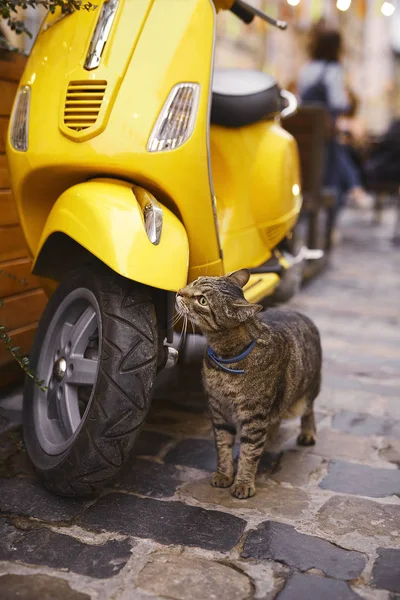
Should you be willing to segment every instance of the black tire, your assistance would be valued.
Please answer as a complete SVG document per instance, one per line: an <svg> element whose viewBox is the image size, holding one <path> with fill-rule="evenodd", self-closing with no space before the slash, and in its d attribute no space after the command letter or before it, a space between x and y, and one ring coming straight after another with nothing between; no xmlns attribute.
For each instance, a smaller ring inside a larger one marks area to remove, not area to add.
<svg viewBox="0 0 400 600"><path fill-rule="evenodd" d="M27 376L24 392L23 414L25 443L30 458L47 487L54 492L66 496L88 496L114 479L132 455L134 443L148 412L157 369L157 327L154 307L148 289L121 277L103 266L77 269L66 276L50 300L40 322L30 357L32 370L49 385L49 378L53 380L54 374L49 376L47 366L41 368L40 357L44 347L51 348L48 333L55 322L57 311L64 299L68 299L74 291L85 290L98 304L98 365L93 386L87 394L88 398L80 424L61 453L47 452L41 442L38 411L39 402L48 402L32 379ZM44 394L50 394L50 388Z"/></svg>

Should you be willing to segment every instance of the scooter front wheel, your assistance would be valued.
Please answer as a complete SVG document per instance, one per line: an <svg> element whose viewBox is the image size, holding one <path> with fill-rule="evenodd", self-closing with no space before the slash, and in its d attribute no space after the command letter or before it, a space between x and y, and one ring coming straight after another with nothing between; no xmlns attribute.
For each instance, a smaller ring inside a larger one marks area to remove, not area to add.
<svg viewBox="0 0 400 600"><path fill-rule="evenodd" d="M25 384L23 414L25 443L30 458L47 487L58 494L69 496L86 496L113 480L131 456L134 444L148 411L157 369L157 328L155 312L149 291L145 287L123 278L103 266L82 268L67 274L50 300L40 322L30 357L31 367L43 383L42 388L28 376Z"/></svg>

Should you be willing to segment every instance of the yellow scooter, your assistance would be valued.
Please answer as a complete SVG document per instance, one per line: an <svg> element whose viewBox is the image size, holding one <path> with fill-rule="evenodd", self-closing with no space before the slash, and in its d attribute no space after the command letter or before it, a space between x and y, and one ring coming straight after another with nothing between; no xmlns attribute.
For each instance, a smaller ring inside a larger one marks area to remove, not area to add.
<svg viewBox="0 0 400 600"><path fill-rule="evenodd" d="M235 70L213 71L216 14L225 7L248 23L256 16L280 27L286 27L240 0L99 0L96 10L49 14L43 24L24 73L15 102L8 135L8 153L13 189L27 243L34 258L34 273L60 284L48 286L51 297L40 323L30 357L32 368L44 383L42 387L27 378L24 394L24 435L29 456L48 487L60 495L88 495L114 477L131 456L133 445L147 414L157 371L165 365L173 332L174 292L201 275L221 275L245 266L253 270L245 296L254 303L273 293L289 264L273 250L294 226L301 207L298 154L294 139L279 126L280 117L295 110L294 97L278 88L276 81L265 73Z"/></svg>

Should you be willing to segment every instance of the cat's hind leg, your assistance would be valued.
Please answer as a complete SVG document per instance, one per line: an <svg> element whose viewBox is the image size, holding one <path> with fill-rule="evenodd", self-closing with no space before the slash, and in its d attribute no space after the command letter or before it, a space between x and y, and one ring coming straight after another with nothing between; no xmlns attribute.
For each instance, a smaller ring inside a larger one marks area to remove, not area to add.
<svg viewBox="0 0 400 600"><path fill-rule="evenodd" d="M217 472L213 473L211 480L211 485L215 487L220 487L225 488L230 487L234 479L234 471L233 450L236 434L236 430L235 426L228 422L220 407L218 402L214 399L210 398L209 403L212 418L218 461Z"/></svg>
<svg viewBox="0 0 400 600"><path fill-rule="evenodd" d="M279 421L269 426L267 433L267 441L269 442L273 442L278 436L281 424L281 422Z"/></svg>
<svg viewBox="0 0 400 600"><path fill-rule="evenodd" d="M307 401L305 404L305 409L301 417L301 431L297 439L297 444L303 446L313 446L316 442L316 428L314 410L314 402L320 391L320 377L318 375L310 392L306 397Z"/></svg>
<svg viewBox="0 0 400 600"><path fill-rule="evenodd" d="M315 445L316 441L316 429L314 412L312 403L311 406L307 407L306 411L301 418L301 431L297 439L297 444L303 446L311 446Z"/></svg>

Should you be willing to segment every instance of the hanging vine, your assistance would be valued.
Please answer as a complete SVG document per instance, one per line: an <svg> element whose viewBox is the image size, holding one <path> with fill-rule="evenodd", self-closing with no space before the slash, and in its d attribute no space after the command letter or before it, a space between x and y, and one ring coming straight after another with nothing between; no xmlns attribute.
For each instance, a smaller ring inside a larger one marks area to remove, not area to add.
<svg viewBox="0 0 400 600"><path fill-rule="evenodd" d="M83 0L0 0L0 49L13 50L19 50L9 45L5 36L1 31L1 21L3 20L11 30L18 34L25 34L32 38L31 32L27 29L24 21L21 17L21 10L25 10L28 8L34 8L41 7L47 10L51 13L55 12L57 8L61 8L62 13L70 13L76 10L91 10L97 7L91 2L87 2Z"/></svg>

